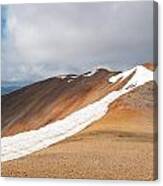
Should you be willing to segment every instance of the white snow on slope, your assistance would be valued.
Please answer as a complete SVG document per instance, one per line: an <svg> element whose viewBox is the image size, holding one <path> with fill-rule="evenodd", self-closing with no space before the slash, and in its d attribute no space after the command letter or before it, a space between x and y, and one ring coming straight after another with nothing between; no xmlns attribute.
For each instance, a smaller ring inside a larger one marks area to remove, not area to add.
<svg viewBox="0 0 163 186"><path fill-rule="evenodd" d="M62 79L64 79L68 76L64 75L58 75L57 78Z"/></svg>
<svg viewBox="0 0 163 186"><path fill-rule="evenodd" d="M138 68L140 67L138 66L136 67L131 69L118 74L115 76L111 76L113 77L109 78L109 82L111 83L115 83L119 80L123 80L129 76L131 74Z"/></svg>
<svg viewBox="0 0 163 186"><path fill-rule="evenodd" d="M67 82L70 83L75 80L71 79L68 79Z"/></svg>
<svg viewBox="0 0 163 186"><path fill-rule="evenodd" d="M97 71L97 69L95 69L83 75L85 77L90 77L94 75Z"/></svg>
<svg viewBox="0 0 163 186"><path fill-rule="evenodd" d="M106 68L103 67L105 66L97 66L97 67L92 70L93 71L88 72L83 75L85 77L90 77L97 73L100 69L106 69L106 70L110 72L115 72L110 68L106 67Z"/></svg>
<svg viewBox="0 0 163 186"><path fill-rule="evenodd" d="M33 130L26 132L20 133L13 136L5 137L2 138L1 143L2 150L1 153L1 160L2 162L19 158L25 156L34 152L40 150L49 146L65 139L79 132L88 126L93 122L99 119L105 115L108 110L108 106L114 101L122 95L147 82L153 80L153 72L149 70L142 66L137 66L129 71L119 74L109 79L109 81L114 82L119 79L120 76L123 79L128 76L126 74L130 75L134 71L136 71L134 75L123 88L117 91L114 91L110 93L103 98L73 113L61 120L48 124L48 125L37 130Z"/></svg>

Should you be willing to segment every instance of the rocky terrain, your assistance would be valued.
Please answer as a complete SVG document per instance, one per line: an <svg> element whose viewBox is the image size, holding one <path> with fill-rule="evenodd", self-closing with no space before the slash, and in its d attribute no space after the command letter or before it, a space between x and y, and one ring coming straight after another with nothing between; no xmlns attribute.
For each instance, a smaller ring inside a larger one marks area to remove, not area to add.
<svg viewBox="0 0 163 186"><path fill-rule="evenodd" d="M157 105L157 86L155 82L151 80L139 86L133 88L134 84L129 85L125 88L131 90L120 96L109 105L107 111L104 116L97 120L92 122L89 126L66 139L42 149L22 157L2 162L2 176L39 177L68 178L113 179L153 180L157 178L157 113L156 109ZM109 71L106 69L99 69L94 72L90 72L80 75L68 75L56 77L28 86L2 97L2 139L33 130L37 130L48 125L53 122L64 119L71 114L96 102L114 91L120 91L126 86L128 82L134 78L136 71L134 70L126 76L122 76L114 83L108 79L122 73ZM152 72L155 68L150 64L146 64L143 66Z"/></svg>

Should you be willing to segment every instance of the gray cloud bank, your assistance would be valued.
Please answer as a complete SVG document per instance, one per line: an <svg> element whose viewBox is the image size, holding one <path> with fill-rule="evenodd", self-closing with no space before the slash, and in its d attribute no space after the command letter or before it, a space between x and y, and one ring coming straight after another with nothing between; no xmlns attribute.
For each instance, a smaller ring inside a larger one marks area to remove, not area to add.
<svg viewBox="0 0 163 186"><path fill-rule="evenodd" d="M153 45L153 33L152 24L153 20L152 13L152 2L105 2L101 3L73 3L49 4L31 5L33 4L11 5L7 5L7 37L3 38L2 53L2 81L35 81L60 74L65 73L81 73L89 70L97 66L107 66L112 68L121 70L147 61L151 61L153 57L152 47Z"/></svg>

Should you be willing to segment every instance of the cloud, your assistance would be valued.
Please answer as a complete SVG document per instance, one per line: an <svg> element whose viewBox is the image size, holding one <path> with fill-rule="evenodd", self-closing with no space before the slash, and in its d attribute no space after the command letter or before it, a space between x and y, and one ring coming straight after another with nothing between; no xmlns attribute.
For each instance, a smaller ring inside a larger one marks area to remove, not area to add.
<svg viewBox="0 0 163 186"><path fill-rule="evenodd" d="M101 3L72 3L50 4L37 4L7 5L7 13L5 27L7 27L7 37L2 38L4 45L3 44L2 73L2 80L7 81L24 81L28 80L35 81L60 74L61 73L81 73L89 70L95 66L102 65L118 69L127 68L136 64L151 60L153 55L152 50L152 34L153 21L152 14L152 2L105 2Z"/></svg>

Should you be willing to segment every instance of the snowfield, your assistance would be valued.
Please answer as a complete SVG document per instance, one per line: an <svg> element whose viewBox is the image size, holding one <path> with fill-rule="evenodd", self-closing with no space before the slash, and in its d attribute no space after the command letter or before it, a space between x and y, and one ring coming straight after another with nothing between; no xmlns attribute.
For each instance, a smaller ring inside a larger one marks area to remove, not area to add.
<svg viewBox="0 0 163 186"><path fill-rule="evenodd" d="M2 138L1 143L2 150L1 153L1 160L2 162L19 158L27 155L47 147L58 142L67 138L79 132L93 123L94 121L98 120L104 116L108 110L110 104L122 95L148 82L153 80L153 72L142 66L137 66L137 67L119 74L110 78L108 81L112 83L116 83L119 79L123 80L134 72L133 76L123 88L117 91L113 91L101 99L73 113L61 120L56 121L49 124L48 125L37 130L33 130L26 132L20 133L13 136L5 137Z"/></svg>

